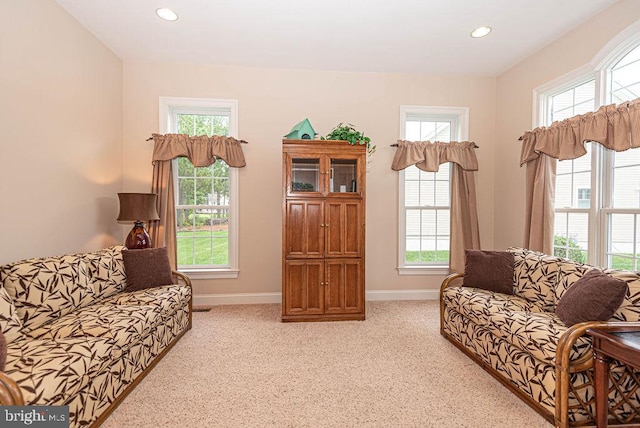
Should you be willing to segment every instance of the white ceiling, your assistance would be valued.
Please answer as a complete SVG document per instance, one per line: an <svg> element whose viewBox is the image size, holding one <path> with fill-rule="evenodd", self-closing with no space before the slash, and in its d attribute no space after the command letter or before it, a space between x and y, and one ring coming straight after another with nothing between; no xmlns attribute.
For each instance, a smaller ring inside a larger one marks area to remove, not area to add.
<svg viewBox="0 0 640 428"><path fill-rule="evenodd" d="M386 72L449 73L497 75L616 2L612 0L103 0L57 0L58 3L125 61L190 62L213 64L332 70ZM155 16L155 9L168 6L179 14L178 22L166 22ZM493 26L493 32L483 39L472 39L468 34L479 25Z"/></svg>

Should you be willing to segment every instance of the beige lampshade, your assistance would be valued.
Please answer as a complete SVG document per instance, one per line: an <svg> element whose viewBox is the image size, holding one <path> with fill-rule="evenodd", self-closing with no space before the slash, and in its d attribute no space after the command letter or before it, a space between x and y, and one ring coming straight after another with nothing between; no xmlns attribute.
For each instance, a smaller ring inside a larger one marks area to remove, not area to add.
<svg viewBox="0 0 640 428"><path fill-rule="evenodd" d="M153 193L118 193L120 205L120 209L117 221L143 221L158 220L160 219L156 209L156 205L157 195Z"/></svg>

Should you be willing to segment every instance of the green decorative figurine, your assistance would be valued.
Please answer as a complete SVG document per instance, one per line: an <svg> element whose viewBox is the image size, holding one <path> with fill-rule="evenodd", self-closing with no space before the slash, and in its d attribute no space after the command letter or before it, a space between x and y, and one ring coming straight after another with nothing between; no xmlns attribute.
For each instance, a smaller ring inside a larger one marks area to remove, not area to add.
<svg viewBox="0 0 640 428"><path fill-rule="evenodd" d="M304 120L295 125L292 129L288 134L284 136L287 139L310 139L310 140L314 139L317 133L316 133L311 125L310 121L306 117Z"/></svg>

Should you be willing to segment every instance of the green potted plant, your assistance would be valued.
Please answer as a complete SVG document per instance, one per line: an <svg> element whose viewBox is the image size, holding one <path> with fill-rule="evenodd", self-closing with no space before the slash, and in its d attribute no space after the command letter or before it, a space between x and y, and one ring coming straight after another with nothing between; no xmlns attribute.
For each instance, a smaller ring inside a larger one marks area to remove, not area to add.
<svg viewBox="0 0 640 428"><path fill-rule="evenodd" d="M321 139L328 140L346 140L352 145L358 144L367 146L367 155L370 156L375 152L376 146L370 144L370 137L365 136L364 132L357 131L352 124L339 123L338 125L331 130L331 132Z"/></svg>

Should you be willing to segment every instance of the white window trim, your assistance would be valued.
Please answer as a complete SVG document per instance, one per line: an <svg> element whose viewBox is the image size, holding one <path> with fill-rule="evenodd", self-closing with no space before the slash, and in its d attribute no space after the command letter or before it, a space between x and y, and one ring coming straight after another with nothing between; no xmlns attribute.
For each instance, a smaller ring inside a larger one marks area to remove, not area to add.
<svg viewBox="0 0 640 428"><path fill-rule="evenodd" d="M594 103L596 109L611 102L607 90L609 77L608 72L615 64L619 60L640 44L640 20L626 28L612 39L586 64L534 89L532 99L532 128L545 125L545 119L548 114L550 107L548 102L552 96L591 80L595 80L595 98ZM587 263L598 266L607 266L608 237L606 233L607 227L607 214L613 211L606 206L606 201L610 201L612 172L608 159L610 155L598 144L593 144L592 161L591 189L592 201L589 209L588 258Z"/></svg>
<svg viewBox="0 0 640 428"><path fill-rule="evenodd" d="M422 265L408 264L405 262L406 240L406 222L403 202L405 197L404 189L405 171L401 170L398 174L398 261L397 268L399 275L445 275L449 273L449 265L436 264L430 265ZM421 115L435 117L441 116L448 119L452 116L457 116L457 127L454 131L455 140L464 141L468 139L469 114L469 107L430 106L400 105L400 139L404 140L406 137L405 123L408 116L415 115Z"/></svg>
<svg viewBox="0 0 640 428"><path fill-rule="evenodd" d="M178 269L184 273L193 279L237 279L239 272L238 262L239 246L239 199L238 168L229 168L230 192L230 204L229 211L230 225L228 233L229 241L228 267L216 268ZM238 100L173 97L159 97L159 131L162 135L171 131L171 116L174 109L185 110L192 109L196 111L204 109L212 110L223 109L229 112L229 136L238 138Z"/></svg>

